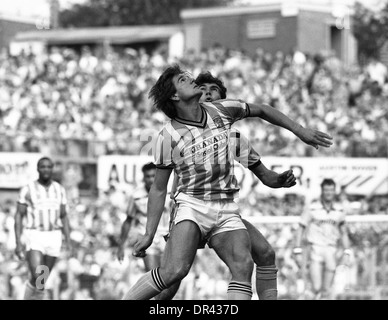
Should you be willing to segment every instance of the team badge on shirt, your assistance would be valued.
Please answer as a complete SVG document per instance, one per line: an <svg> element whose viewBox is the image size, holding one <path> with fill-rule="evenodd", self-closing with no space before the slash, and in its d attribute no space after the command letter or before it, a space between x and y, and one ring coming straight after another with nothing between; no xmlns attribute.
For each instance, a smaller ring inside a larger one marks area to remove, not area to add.
<svg viewBox="0 0 388 320"><path fill-rule="evenodd" d="M213 118L213 121L217 128L221 128L224 127L224 124L220 116L217 116Z"/></svg>

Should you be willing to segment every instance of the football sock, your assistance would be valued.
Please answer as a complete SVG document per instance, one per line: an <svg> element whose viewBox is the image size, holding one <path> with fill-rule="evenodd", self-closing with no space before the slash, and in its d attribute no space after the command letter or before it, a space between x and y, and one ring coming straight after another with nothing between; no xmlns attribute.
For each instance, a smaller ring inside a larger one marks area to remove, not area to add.
<svg viewBox="0 0 388 320"><path fill-rule="evenodd" d="M30 282L31 281L27 281L25 286L24 299L25 300L34 300L35 288Z"/></svg>
<svg viewBox="0 0 388 320"><path fill-rule="evenodd" d="M27 281L25 288L24 299L25 300L43 300L44 298L45 292L44 290L40 290L34 287L30 282L31 281Z"/></svg>
<svg viewBox="0 0 388 320"><path fill-rule="evenodd" d="M276 266L272 265L273 266L256 266L256 288L259 300L277 300L277 293L278 295L277 286L277 274L278 270Z"/></svg>
<svg viewBox="0 0 388 320"><path fill-rule="evenodd" d="M251 300L252 296L252 294L251 283L247 282L243 282L231 281L229 284L227 294L227 299L230 300Z"/></svg>
<svg viewBox="0 0 388 320"><path fill-rule="evenodd" d="M35 291L34 297L35 295L35 300L44 300L45 294L45 290L41 290L37 289Z"/></svg>
<svg viewBox="0 0 388 320"><path fill-rule="evenodd" d="M155 296L163 290L167 288L159 273L159 267L148 272L141 277L129 290L124 296L121 300L149 300Z"/></svg>

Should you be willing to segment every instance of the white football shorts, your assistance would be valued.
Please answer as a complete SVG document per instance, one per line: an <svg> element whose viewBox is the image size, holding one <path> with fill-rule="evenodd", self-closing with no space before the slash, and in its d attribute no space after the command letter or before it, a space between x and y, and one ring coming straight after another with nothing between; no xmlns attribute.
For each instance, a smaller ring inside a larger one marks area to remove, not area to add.
<svg viewBox="0 0 388 320"><path fill-rule="evenodd" d="M175 199L176 203L176 210L174 220L174 225L186 220L192 221L198 225L202 235L201 241L209 241L211 237L220 233L244 229L242 230L247 230L241 219L239 205L233 200L201 200L187 195L183 193L179 193Z"/></svg>
<svg viewBox="0 0 388 320"><path fill-rule="evenodd" d="M61 230L46 231L42 231L31 229L27 229L23 232L25 232L25 242L27 251L32 250L39 251L46 255L59 258L62 244L62 234Z"/></svg>

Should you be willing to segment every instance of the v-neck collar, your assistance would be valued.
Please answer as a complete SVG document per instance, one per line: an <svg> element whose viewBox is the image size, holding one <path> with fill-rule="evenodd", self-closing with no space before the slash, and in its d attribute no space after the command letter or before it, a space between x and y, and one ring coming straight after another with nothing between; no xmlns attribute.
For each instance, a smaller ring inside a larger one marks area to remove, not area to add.
<svg viewBox="0 0 388 320"><path fill-rule="evenodd" d="M176 121L186 125L188 125L203 128L205 128L207 121L207 113L204 108L200 105L202 111L202 115L200 121L196 121L188 120L181 118L178 117L178 116L174 118Z"/></svg>

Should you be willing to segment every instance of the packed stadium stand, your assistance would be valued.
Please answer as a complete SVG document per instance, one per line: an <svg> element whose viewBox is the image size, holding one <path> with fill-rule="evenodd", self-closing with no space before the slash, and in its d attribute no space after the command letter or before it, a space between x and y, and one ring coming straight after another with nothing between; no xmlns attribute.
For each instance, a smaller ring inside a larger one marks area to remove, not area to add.
<svg viewBox="0 0 388 320"><path fill-rule="evenodd" d="M161 128L166 118L162 113L156 111L148 99L148 91L167 64L178 62L194 74L207 70L222 78L228 90L228 97L259 103L268 103L303 125L329 133L334 137L335 147L317 150L304 144L289 132L256 120L244 120L237 124L238 129L248 137L265 162L265 157L319 157L388 158L388 95L387 66L377 61L371 61L363 66L345 66L332 54L311 55L296 51L291 53L279 52L273 55L259 48L252 57L243 52L215 46L205 50L198 55L188 51L181 60L168 58L166 51L98 49L84 46L80 50L62 47L51 47L47 55L20 54L13 57L4 52L0 58L0 152L45 154L70 159L91 159L96 162L99 156L114 155L138 155L144 145L140 135ZM75 251L74 257L60 260L50 280L50 299L118 299L142 273L142 263L130 257L119 265L115 253L122 220L125 216L125 201L127 194L117 187L99 193L98 198L82 197L78 190L80 168L75 164L72 173L62 174L62 180L68 179L67 187L70 200L70 220ZM350 222L349 228L354 256L350 267L339 266L335 283L338 299L380 299L388 297L387 260L388 222ZM279 299L308 299L308 284L291 256L297 222L283 222L257 225L274 247L277 255ZM15 209L15 199L2 199L0 206L0 299L21 299L27 272L26 265L13 258L14 245L13 216ZM193 268L176 298L193 299L224 299L228 282L228 270L220 263L209 264L218 259L212 251L205 249L199 253ZM243 203L243 216L248 217L283 217L300 215L305 200L302 194L288 194L277 198L248 192ZM355 215L388 215L387 196L350 197L346 199L351 203Z"/></svg>

